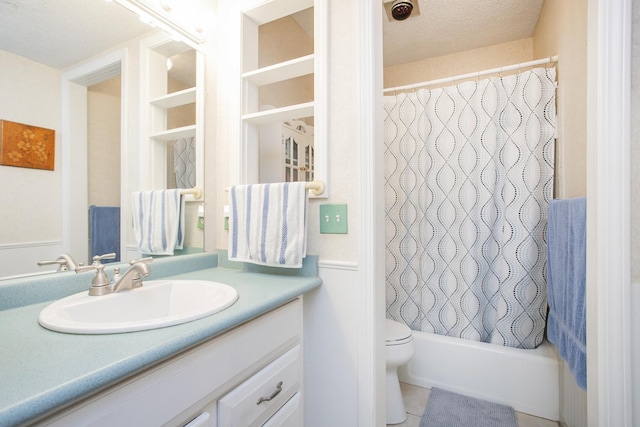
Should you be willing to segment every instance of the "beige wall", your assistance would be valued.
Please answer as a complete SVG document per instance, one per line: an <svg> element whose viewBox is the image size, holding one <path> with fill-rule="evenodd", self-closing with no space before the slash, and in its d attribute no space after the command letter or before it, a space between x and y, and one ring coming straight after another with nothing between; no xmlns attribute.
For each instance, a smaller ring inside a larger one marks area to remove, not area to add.
<svg viewBox="0 0 640 427"><path fill-rule="evenodd" d="M470 73L533 60L533 38L526 38L517 40L457 53L422 60L394 66L386 67L384 71L384 87L388 88Z"/></svg>
<svg viewBox="0 0 640 427"><path fill-rule="evenodd" d="M4 166L0 166L0 219L0 245L61 239L61 128L61 76L58 70L0 50L0 112L0 119L22 123L55 130L56 134L55 163L53 171ZM0 276L4 276L2 263L0 263Z"/></svg>
<svg viewBox="0 0 640 427"><path fill-rule="evenodd" d="M559 126L558 131L558 141L556 149L556 197L561 198L586 196L586 154L587 62L587 3L583 0L546 0L533 37L534 56L539 57L559 55L559 61L557 66L558 74L557 109Z"/></svg>

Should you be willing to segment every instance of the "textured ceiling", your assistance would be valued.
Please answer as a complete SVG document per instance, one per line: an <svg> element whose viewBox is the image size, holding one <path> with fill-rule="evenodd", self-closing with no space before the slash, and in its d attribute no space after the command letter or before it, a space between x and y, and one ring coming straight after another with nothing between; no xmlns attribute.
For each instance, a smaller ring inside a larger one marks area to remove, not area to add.
<svg viewBox="0 0 640 427"><path fill-rule="evenodd" d="M401 21L389 21L385 12L383 19L384 45L384 66L394 65L482 47L532 36L543 4L545 0L411 0L418 3L420 14Z"/></svg>
<svg viewBox="0 0 640 427"><path fill-rule="evenodd" d="M0 49L24 56L35 61L60 69L68 67L120 43L149 31L149 27L128 11L115 3L102 0L0 0ZM385 66L393 65L528 37L532 35L544 0L412 0L417 3L421 14L402 21L389 21L385 12L383 19ZM308 16L300 21L302 26L311 24Z"/></svg>
<svg viewBox="0 0 640 427"><path fill-rule="evenodd" d="M109 1L101 0L0 0L0 49L16 54L58 69L63 69L108 49L113 46L152 30L149 26L143 23L132 13L123 7Z"/></svg>

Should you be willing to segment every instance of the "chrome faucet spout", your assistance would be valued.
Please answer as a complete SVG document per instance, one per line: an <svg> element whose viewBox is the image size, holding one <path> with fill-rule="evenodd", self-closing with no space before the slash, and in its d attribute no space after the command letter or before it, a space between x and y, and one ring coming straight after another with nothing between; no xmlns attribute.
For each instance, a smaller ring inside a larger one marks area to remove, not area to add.
<svg viewBox="0 0 640 427"><path fill-rule="evenodd" d="M137 288L142 286L142 279L150 274L151 270L148 264L153 258L144 258L131 263L131 267L120 277L114 280L112 292L118 292L122 290L128 290Z"/></svg>

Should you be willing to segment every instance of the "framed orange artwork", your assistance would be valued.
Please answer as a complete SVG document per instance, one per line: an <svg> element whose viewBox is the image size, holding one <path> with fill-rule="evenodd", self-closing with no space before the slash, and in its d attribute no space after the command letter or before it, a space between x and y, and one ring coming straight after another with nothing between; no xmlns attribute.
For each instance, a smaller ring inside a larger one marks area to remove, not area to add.
<svg viewBox="0 0 640 427"><path fill-rule="evenodd" d="M0 120L0 165L50 170L54 170L55 140L55 130L47 129L29 125L4 120Z"/></svg>

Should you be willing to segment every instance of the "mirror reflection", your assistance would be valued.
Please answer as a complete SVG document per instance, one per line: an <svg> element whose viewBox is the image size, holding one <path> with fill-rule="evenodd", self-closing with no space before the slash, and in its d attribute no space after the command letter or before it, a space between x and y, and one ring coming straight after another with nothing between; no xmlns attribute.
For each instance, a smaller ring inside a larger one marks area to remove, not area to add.
<svg viewBox="0 0 640 427"><path fill-rule="evenodd" d="M167 188L191 188L196 186L196 146L195 135L168 141L167 146ZM190 49L185 52L176 54L167 58L168 80L167 92L172 93L185 91L196 87L196 53L194 49ZM172 129L196 125L196 105L194 101L189 103L170 108L167 112L168 128Z"/></svg>
<svg viewBox="0 0 640 427"><path fill-rule="evenodd" d="M0 82L0 119L55 130L54 167L52 171L0 165L0 181L4 183L0 198L0 277L54 271L58 265L38 267L37 261L56 260L61 253L71 253L77 263L89 263L92 253L106 253L108 248L116 247L122 260L129 260L139 255L128 230L105 233L103 242L91 241L89 206L112 208L115 212L94 212L96 217L106 213L108 222L130 218L129 200L133 191L145 189L193 187L199 173L191 163L195 163L197 132L161 141L162 163L157 165L145 164L157 158L143 159L139 154L145 145L137 142L138 136L151 132L141 127L138 112L142 85L149 81L140 75L141 40L161 33L118 4L97 0L69 0L44 3L38 0L25 0L18 2L0 2ZM183 49L164 58L165 94L184 91L196 86L196 51L183 43ZM166 129L196 128L196 94L192 100L168 109L161 119ZM188 196L186 210L186 247L202 249L203 231L198 226L200 202ZM82 71L82 67L98 58L106 57L127 48L126 65L121 57L101 69ZM151 170L163 178L162 184L149 177ZM82 100L77 106L72 101L77 97Z"/></svg>

